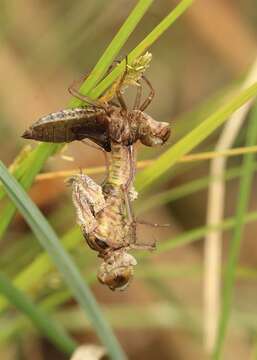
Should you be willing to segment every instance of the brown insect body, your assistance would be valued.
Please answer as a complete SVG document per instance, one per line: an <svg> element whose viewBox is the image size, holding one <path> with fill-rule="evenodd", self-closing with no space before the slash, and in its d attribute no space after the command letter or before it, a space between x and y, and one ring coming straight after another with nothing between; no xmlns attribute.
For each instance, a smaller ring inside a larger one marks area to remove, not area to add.
<svg viewBox="0 0 257 360"><path fill-rule="evenodd" d="M59 143L66 142L71 142L75 140L81 140L88 138L100 146L106 151L111 151L111 141L127 146L134 144L139 139L145 146L152 146L162 144L169 138L170 130L169 124L165 122L157 122L145 113L139 110L125 110L120 107L109 104L107 104L104 109L92 106L64 110L44 116L34 123L22 136L27 139L32 139L47 142Z"/></svg>
<svg viewBox="0 0 257 360"><path fill-rule="evenodd" d="M58 112L49 114L41 118L32 125L29 129L25 131L22 137L28 139L32 139L45 142L60 143L68 143L77 140L82 140L87 138L93 141L107 151L110 151L109 130L109 123L105 110L90 106L86 107L62 110Z"/></svg>
<svg viewBox="0 0 257 360"><path fill-rule="evenodd" d="M109 286L112 290L117 289L124 290L133 276L133 266L137 264L133 256L127 253L128 249L136 242L135 226L128 221L124 188L131 179L131 162L134 167L136 161L129 162L129 152L128 148L117 143L112 143L111 161L108 177L103 189L84 174L79 174L71 178L69 182L72 186L73 202L75 206L77 214L77 221L90 248L98 252L100 257L104 259L99 270L98 277L101 282ZM130 200L134 200L136 196L134 189L130 185L128 192ZM103 195L105 199L103 202Z"/></svg>
<svg viewBox="0 0 257 360"><path fill-rule="evenodd" d="M110 253L108 258L103 261L98 272L98 280L103 284L108 286L112 290L118 290L122 291L126 289L133 276L134 271L134 267L137 263L136 259L133 256L126 252L126 249L120 249L122 250L117 250Z"/></svg>
<svg viewBox="0 0 257 360"><path fill-rule="evenodd" d="M77 214L78 222L82 229L84 236L91 248L99 252L102 258L110 249L119 249L123 247L127 247L131 242L131 231L130 226L127 221L126 213L125 194L123 189L126 185L129 179L130 174L129 170L130 164L128 157L128 151L126 147L115 144L112 148L112 153L109 174L103 188L93 182L90 178L83 174L79 174L72 177L69 181L73 189L73 201L77 210ZM94 224L84 227L81 225L88 224L89 219L88 208L91 212L94 219ZM134 200L137 195L134 190L130 188L129 191L130 200ZM92 183L96 185L93 188ZM94 197L94 201L90 200Z"/></svg>

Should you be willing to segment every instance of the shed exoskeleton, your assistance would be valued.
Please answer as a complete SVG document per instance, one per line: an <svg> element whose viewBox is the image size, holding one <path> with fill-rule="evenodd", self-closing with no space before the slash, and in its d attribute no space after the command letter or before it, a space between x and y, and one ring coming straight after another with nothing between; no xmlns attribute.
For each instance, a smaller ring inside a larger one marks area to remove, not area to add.
<svg viewBox="0 0 257 360"><path fill-rule="evenodd" d="M138 140L143 144L147 146L161 145L166 142L170 135L170 125L166 122L159 122L155 120L148 115L144 111L151 102L154 96L154 90L146 77L142 76L142 78L150 88L150 93L146 100L140 105L142 90L141 82L138 80L137 94L133 108L128 110L120 90L126 76L126 70L116 91L116 96L119 102L119 106L112 101L108 102L103 102L100 100L93 100L81 94L73 87L68 88L71 94L89 105L84 107L79 107L72 109L65 109L42 117L33 124L23 133L22 137L28 139L32 139L45 142L62 143L68 143L77 140L89 139L98 145L107 152L111 152L111 142L115 142L125 146L133 145Z"/></svg>

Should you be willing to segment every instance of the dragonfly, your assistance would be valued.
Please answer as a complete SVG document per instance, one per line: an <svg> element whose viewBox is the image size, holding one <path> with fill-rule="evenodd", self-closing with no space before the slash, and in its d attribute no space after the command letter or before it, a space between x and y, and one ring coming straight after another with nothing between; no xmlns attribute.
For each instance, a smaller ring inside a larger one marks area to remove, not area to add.
<svg viewBox="0 0 257 360"><path fill-rule="evenodd" d="M72 188L72 197L77 216L77 222L80 227L89 247L98 252L98 256L103 259L98 272L98 279L101 283L106 285L112 290L125 290L133 277L134 271L134 267L137 263L136 259L129 253L129 249L154 249L155 244L142 244L138 243L136 232L136 227L137 223L133 214L130 203L137 198L137 194L133 187L133 182L135 171L135 159L134 155L131 162L128 147L115 143L112 146L110 167L108 177L105 183L101 186L97 184L89 177L82 173L72 176L68 181Z"/></svg>

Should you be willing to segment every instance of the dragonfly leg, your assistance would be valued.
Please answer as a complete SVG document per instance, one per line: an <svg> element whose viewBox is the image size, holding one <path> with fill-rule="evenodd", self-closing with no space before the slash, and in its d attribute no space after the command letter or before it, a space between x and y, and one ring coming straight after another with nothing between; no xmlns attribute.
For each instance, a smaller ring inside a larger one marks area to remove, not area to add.
<svg viewBox="0 0 257 360"><path fill-rule="evenodd" d="M136 96L133 108L133 110L136 110L140 108L140 104L142 96L142 86L141 81L140 83L138 80L137 85L138 83Z"/></svg>
<svg viewBox="0 0 257 360"><path fill-rule="evenodd" d="M130 186L134 179L135 175L135 164L134 153L134 149L133 145L129 145L131 146L128 146L128 152L129 170L129 176L127 181L126 186L127 191L129 191Z"/></svg>
<svg viewBox="0 0 257 360"><path fill-rule="evenodd" d="M102 184L104 184L108 178L109 174L109 161L108 156L106 151L99 146L93 144L88 140L82 139L84 140L81 140L82 143L95 149L99 150L103 153L104 157L106 170L106 174L104 180L103 179Z"/></svg>
<svg viewBox="0 0 257 360"><path fill-rule="evenodd" d="M132 244L131 248L135 249L144 250L155 250L156 248L156 239L154 239L154 241L150 244L141 244L137 242L136 242ZM169 227L172 225L168 224L162 224L152 223L145 221L140 221L136 219L135 222L135 224L139 224L154 227Z"/></svg>
<svg viewBox="0 0 257 360"><path fill-rule="evenodd" d="M132 145L131 145L129 146L128 147L128 153L129 171L129 175L126 184L122 187L124 195L125 205L126 207L129 224L133 224L135 222L133 212L131 205L131 202L129 196L129 192L131 184L133 181L135 174L135 166L134 153L134 149Z"/></svg>
<svg viewBox="0 0 257 360"><path fill-rule="evenodd" d="M133 146L128 146L128 153L129 171L129 175L126 184L122 186L123 193L126 210L128 220L128 224L130 228L131 232L131 237L130 244L135 244L136 242L136 223L132 207L129 193L131 184L133 181L135 173L134 154L134 150Z"/></svg>
<svg viewBox="0 0 257 360"><path fill-rule="evenodd" d="M75 88L73 84L68 88L69 93L74 97L80 100L89 104L90 105L100 108L103 108L106 112L107 110L107 106L102 102L98 100L94 100L87 96L82 94Z"/></svg>
<svg viewBox="0 0 257 360"><path fill-rule="evenodd" d="M144 102L140 105L139 109L142 111L143 111L149 106L152 101L155 94L155 92L149 80L143 75L142 78L146 83L149 87L150 88L150 92L148 96Z"/></svg>
<svg viewBox="0 0 257 360"><path fill-rule="evenodd" d="M125 65L125 69L123 74L120 80L116 90L116 95L121 107L124 111L127 111L127 106L124 99L122 94L121 92L121 88L125 79L126 75L127 75L128 67L128 59L126 55L125 61L126 61Z"/></svg>
<svg viewBox="0 0 257 360"><path fill-rule="evenodd" d="M153 227L161 227L165 228L167 227L171 227L171 225L169 224L163 224L153 223L141 220L139 220L135 221L139 224Z"/></svg>
<svg viewBox="0 0 257 360"><path fill-rule="evenodd" d="M132 208L130 199L129 198L128 190L127 190L126 186L122 186L122 188L124 199L127 215L128 221L128 225L130 226L135 222L134 220L134 216Z"/></svg>
<svg viewBox="0 0 257 360"><path fill-rule="evenodd" d="M111 71L115 68L116 64L120 64L121 62L121 60L114 60L113 62L109 67L106 74L108 75Z"/></svg>
<svg viewBox="0 0 257 360"><path fill-rule="evenodd" d="M152 251L156 249L156 241L155 241L151 244L144 244L134 243L130 245L131 250L132 249L141 250L148 250Z"/></svg>

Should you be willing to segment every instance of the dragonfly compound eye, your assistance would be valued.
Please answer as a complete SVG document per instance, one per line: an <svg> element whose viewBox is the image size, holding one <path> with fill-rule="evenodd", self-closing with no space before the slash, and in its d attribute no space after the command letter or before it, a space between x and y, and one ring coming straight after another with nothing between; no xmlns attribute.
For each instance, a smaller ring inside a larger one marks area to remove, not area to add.
<svg viewBox="0 0 257 360"><path fill-rule="evenodd" d="M109 245L104 241L100 239L96 238L95 241L95 242L100 249L105 250L109 248Z"/></svg>
<svg viewBox="0 0 257 360"><path fill-rule="evenodd" d="M92 249L99 252L101 254L105 253L109 248L109 246L106 241L100 239L95 237L94 235L92 236L85 233L83 235L91 249Z"/></svg>
<svg viewBox="0 0 257 360"><path fill-rule="evenodd" d="M133 276L133 269L129 267L127 268L116 268L109 272L101 273L101 271L99 271L98 278L101 283L106 285L112 290L121 290L119 291L125 290Z"/></svg>
<svg viewBox="0 0 257 360"><path fill-rule="evenodd" d="M141 117L142 115L142 120L140 124L139 133L139 138L142 143L143 144L147 146L152 146L161 145L165 143L168 139L170 135L170 124L166 122L160 122L156 121L153 119L148 115L142 112Z"/></svg>
<svg viewBox="0 0 257 360"><path fill-rule="evenodd" d="M168 123L162 122L159 130L158 136L162 139L163 143L164 143L169 139L170 135L170 125Z"/></svg>
<svg viewBox="0 0 257 360"><path fill-rule="evenodd" d="M136 265L136 260L129 254L125 252L120 252L122 253L117 252L110 255L110 257L103 262L100 267L98 274L98 278L101 283L106 285L112 290L121 290L119 291L125 290L129 283L133 277L134 270L132 266Z"/></svg>

